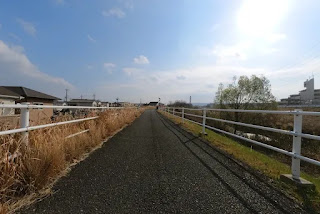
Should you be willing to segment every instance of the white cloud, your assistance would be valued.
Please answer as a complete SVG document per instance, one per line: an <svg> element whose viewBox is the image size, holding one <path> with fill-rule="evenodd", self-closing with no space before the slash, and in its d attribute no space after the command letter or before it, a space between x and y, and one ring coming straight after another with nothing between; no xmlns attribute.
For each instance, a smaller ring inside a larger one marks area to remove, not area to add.
<svg viewBox="0 0 320 214"><path fill-rule="evenodd" d="M92 36L88 34L87 36L88 40L94 43L97 41L92 37Z"/></svg>
<svg viewBox="0 0 320 214"><path fill-rule="evenodd" d="M139 56L134 58L133 61L135 64L149 64L150 63L147 57L142 55Z"/></svg>
<svg viewBox="0 0 320 214"><path fill-rule="evenodd" d="M306 61L298 65L289 68L274 70L261 67L234 66L230 65L212 65L178 69L153 71L131 67L123 68L123 72L130 76L130 83L113 82L99 86L95 91L100 91L103 96L115 97L117 96L121 97L121 100L126 100L134 102L138 102L141 98L145 102L156 100L160 97L163 102L182 100L188 101L190 94L194 102L212 102L216 91L220 82L226 85L232 83L233 76L238 76L245 75L249 76L253 75L265 75L270 81L272 88L272 92L278 99L287 97L288 95L296 93L303 89L303 81L311 75L312 71L317 72L320 62L320 57L319 59ZM316 88L320 88L320 74L318 81L316 78Z"/></svg>
<svg viewBox="0 0 320 214"><path fill-rule="evenodd" d="M181 75L180 75L176 77L178 80L185 80L187 78L185 76Z"/></svg>
<svg viewBox="0 0 320 214"><path fill-rule="evenodd" d="M242 60L240 61L247 60L247 53L248 51L251 47L252 46L250 42L244 42L234 45L230 46L218 45L213 48L213 50L209 50L209 55L212 54L216 56L217 58L217 62L221 64L229 64L232 62Z"/></svg>
<svg viewBox="0 0 320 214"><path fill-rule="evenodd" d="M103 66L106 71L111 74L116 66L115 64L108 62L109 63L104 63Z"/></svg>
<svg viewBox="0 0 320 214"><path fill-rule="evenodd" d="M118 0L119 4L120 3L127 9L133 10L134 6L133 0Z"/></svg>
<svg viewBox="0 0 320 214"><path fill-rule="evenodd" d="M138 74L144 71L144 70L136 68L126 67L127 68L123 68L123 72L130 76L134 74Z"/></svg>
<svg viewBox="0 0 320 214"><path fill-rule="evenodd" d="M165 102L172 100L182 99L186 99L191 95L197 94L199 100L201 96L205 97L200 101L211 101L216 89L211 85L218 85L220 81L226 83L231 83L233 75L249 75L257 73L260 74L266 73L264 69L226 66L209 66L205 67L196 67L189 69L162 70L158 71L150 71L133 67L123 68L123 70L131 79L129 84L113 83L108 84L108 86L101 86L100 91L107 90L110 94L115 94L124 98L138 101L141 98L150 101L159 97Z"/></svg>
<svg viewBox="0 0 320 214"><path fill-rule="evenodd" d="M107 11L102 11L102 15L105 16L114 16L118 18L124 18L126 15L126 13L122 10L119 8L113 8Z"/></svg>
<svg viewBox="0 0 320 214"><path fill-rule="evenodd" d="M0 40L0 68L1 74L0 85L13 85L24 86L32 88L36 90L40 90L46 93L50 93L57 96L62 95L65 88L74 89L75 87L71 84L62 78L52 76L40 71L28 58L24 52L24 48L20 46L8 46L7 44Z"/></svg>
<svg viewBox="0 0 320 214"><path fill-rule="evenodd" d="M35 36L36 33L36 29L33 23L25 21L25 20L18 18L17 21L21 26L26 33L32 36Z"/></svg>

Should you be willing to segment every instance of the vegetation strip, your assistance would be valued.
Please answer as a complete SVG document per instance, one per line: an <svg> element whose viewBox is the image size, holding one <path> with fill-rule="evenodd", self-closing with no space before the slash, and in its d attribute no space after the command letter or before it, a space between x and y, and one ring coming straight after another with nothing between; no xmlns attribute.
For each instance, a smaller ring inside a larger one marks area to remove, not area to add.
<svg viewBox="0 0 320 214"><path fill-rule="evenodd" d="M312 192L307 192L300 189L296 187L286 185L280 181L280 175L290 173L290 167L287 165L266 155L256 151L237 142L225 136L218 134L211 130L206 129L207 136L200 136L202 137L216 147L226 152L259 172L274 180L276 185L281 189L284 189L286 193L294 197L300 201L306 209L315 212L320 211L320 178L311 175L306 173L302 172L302 176L313 183L316 187L316 191ZM201 124L197 125L192 123L187 120L183 123L181 123L181 119L163 112L160 112L164 115L173 121L194 134L198 136L202 129Z"/></svg>

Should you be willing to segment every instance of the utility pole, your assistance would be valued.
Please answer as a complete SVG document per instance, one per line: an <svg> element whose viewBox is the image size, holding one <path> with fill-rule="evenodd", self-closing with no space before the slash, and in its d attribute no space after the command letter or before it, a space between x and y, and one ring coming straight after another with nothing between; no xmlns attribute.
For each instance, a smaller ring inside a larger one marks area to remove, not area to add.
<svg viewBox="0 0 320 214"><path fill-rule="evenodd" d="M96 96L97 95L93 94L93 100L95 100Z"/></svg>
<svg viewBox="0 0 320 214"><path fill-rule="evenodd" d="M118 104L119 99L118 96L116 99L116 100Z"/></svg>
<svg viewBox="0 0 320 214"><path fill-rule="evenodd" d="M190 97L190 106L191 104L191 95Z"/></svg>
<svg viewBox="0 0 320 214"><path fill-rule="evenodd" d="M67 103L68 99L68 93L69 89L65 89L66 93L65 100Z"/></svg>
<svg viewBox="0 0 320 214"><path fill-rule="evenodd" d="M83 99L82 93L81 95L81 99Z"/></svg>

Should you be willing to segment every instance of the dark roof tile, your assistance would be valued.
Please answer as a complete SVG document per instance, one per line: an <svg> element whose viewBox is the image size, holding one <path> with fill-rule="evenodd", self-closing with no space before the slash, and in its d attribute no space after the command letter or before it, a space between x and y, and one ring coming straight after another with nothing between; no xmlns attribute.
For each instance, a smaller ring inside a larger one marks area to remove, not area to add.
<svg viewBox="0 0 320 214"><path fill-rule="evenodd" d="M51 100L60 100L60 98L55 97L41 92L30 89L25 87L9 86L2 86L5 88L17 94L26 98L37 98Z"/></svg>
<svg viewBox="0 0 320 214"><path fill-rule="evenodd" d="M4 87L0 86L0 95L10 96L20 98L20 95L12 91L7 89Z"/></svg>

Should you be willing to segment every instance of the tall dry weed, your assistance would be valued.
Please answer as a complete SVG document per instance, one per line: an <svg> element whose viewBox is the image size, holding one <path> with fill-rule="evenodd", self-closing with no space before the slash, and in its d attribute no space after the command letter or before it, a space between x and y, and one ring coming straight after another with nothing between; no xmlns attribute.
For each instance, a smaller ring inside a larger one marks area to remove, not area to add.
<svg viewBox="0 0 320 214"><path fill-rule="evenodd" d="M103 140L112 135L118 130L130 123L141 114L143 110L131 109L122 109L120 110L110 110L103 112L94 112L87 116L100 115L98 119L73 124L69 124L43 129L36 130L29 133L29 145L27 146L20 141L21 134L11 135L5 135L0 138L0 214L9 212L7 211L16 209L24 203L20 202L28 196L34 196L28 199L33 199L35 194L52 184L58 177L64 174L70 165L78 161L93 149L100 145ZM89 128L89 132L84 133L71 138L65 138L70 135ZM71 120L71 116L58 117L55 122ZM0 130L4 130L9 127L0 127ZM47 121L41 121L41 125L49 122Z"/></svg>

